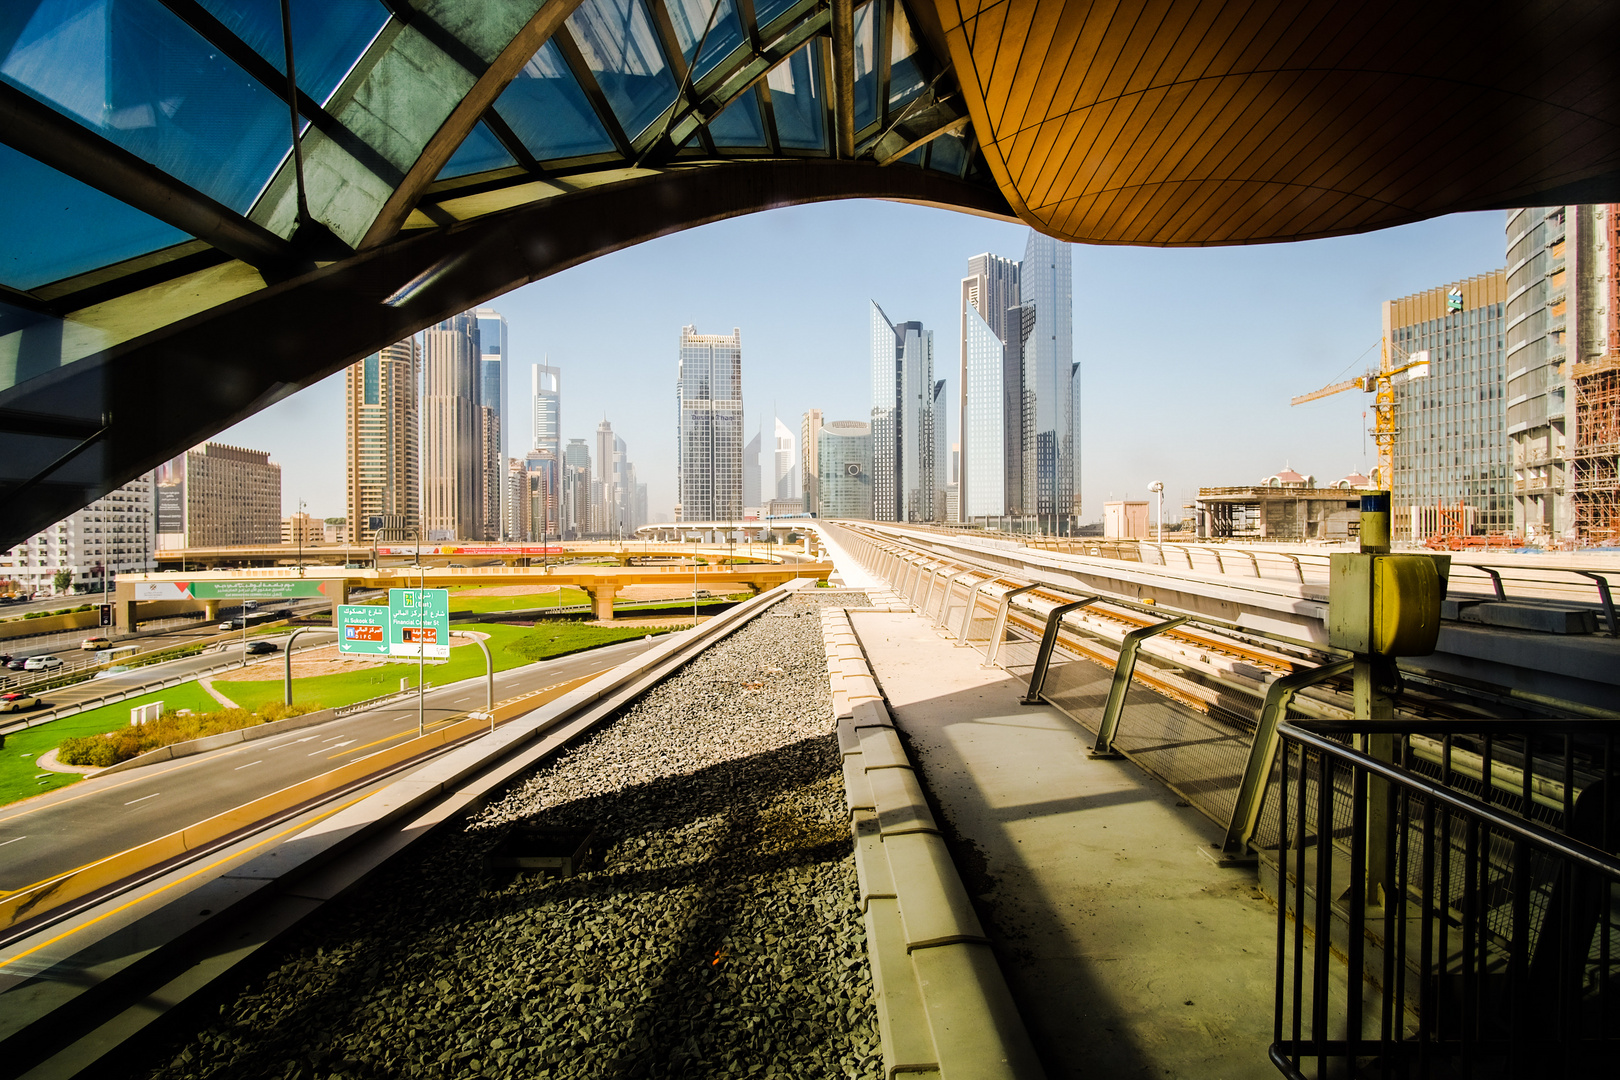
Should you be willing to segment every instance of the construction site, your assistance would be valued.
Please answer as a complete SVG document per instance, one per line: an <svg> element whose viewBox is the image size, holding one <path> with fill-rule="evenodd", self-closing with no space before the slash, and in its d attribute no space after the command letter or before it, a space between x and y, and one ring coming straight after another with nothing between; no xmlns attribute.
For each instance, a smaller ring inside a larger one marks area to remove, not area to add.
<svg viewBox="0 0 1620 1080"><path fill-rule="evenodd" d="M1575 438L1570 460L1570 475L1577 530L1583 545L1592 546L1620 544L1620 206L1610 205L1607 214L1606 238L1608 281L1606 310L1609 314L1605 355L1596 361L1574 364Z"/></svg>

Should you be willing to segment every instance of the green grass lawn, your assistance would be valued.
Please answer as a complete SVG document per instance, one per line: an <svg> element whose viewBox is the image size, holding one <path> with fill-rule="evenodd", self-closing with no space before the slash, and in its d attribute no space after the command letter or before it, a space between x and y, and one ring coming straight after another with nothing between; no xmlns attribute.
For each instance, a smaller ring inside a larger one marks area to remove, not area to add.
<svg viewBox="0 0 1620 1080"><path fill-rule="evenodd" d="M37 757L57 747L64 739L104 733L128 725L131 707L162 700L167 708L201 711L217 709L220 705L194 681L157 692L108 705L7 736L0 750L0 805L65 786L82 778L77 774L51 773L38 780L36 774L44 772L33 763ZM22 714L3 714L9 719Z"/></svg>
<svg viewBox="0 0 1620 1080"><path fill-rule="evenodd" d="M589 603L588 595L582 590L565 586L560 591L561 597L555 592L537 593L512 596L467 596L465 591L452 593L450 599L450 609L452 613L469 612L478 614L533 609L560 605L564 607Z"/></svg>
<svg viewBox="0 0 1620 1080"><path fill-rule="evenodd" d="M597 627L564 622L528 627L482 623L460 624L455 629L480 631L490 635L486 642L496 671L662 632L652 627ZM418 668L410 663L388 664L366 670L294 680L294 702L332 709L398 690L403 677L407 688L415 688ZM425 676L429 686L439 686L482 675L485 669L482 653L473 644L452 647L449 663L427 665ZM270 701L280 701L284 691L283 679L215 682L216 689L246 709L255 709Z"/></svg>

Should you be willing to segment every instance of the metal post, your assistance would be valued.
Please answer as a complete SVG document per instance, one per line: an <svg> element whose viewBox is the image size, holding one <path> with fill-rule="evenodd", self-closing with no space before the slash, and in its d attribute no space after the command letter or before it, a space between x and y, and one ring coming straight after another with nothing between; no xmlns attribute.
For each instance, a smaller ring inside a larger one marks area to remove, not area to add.
<svg viewBox="0 0 1620 1080"><path fill-rule="evenodd" d="M1138 651L1142 641L1175 628L1188 621L1191 616L1181 616L1127 633L1123 639L1109 693L1099 725L1098 737L1091 755L1101 757L1114 756L1113 744L1130 682L1133 677Z"/></svg>
<svg viewBox="0 0 1620 1080"><path fill-rule="evenodd" d="M1507 600L1500 572L1487 566L1477 566L1473 567L1485 573L1491 577L1496 600L1503 601Z"/></svg>
<svg viewBox="0 0 1620 1080"><path fill-rule="evenodd" d="M418 699L419 724L419 738L425 736L425 643L419 630L417 637L419 660ZM416 601L419 623L423 621L420 614L421 605L425 591L425 567L419 566L419 589Z"/></svg>
<svg viewBox="0 0 1620 1080"><path fill-rule="evenodd" d="M1039 582L1006 592L1001 598L988 646L984 667L996 667L1002 639L1004 635L1011 599L1040 588Z"/></svg>
<svg viewBox="0 0 1620 1080"><path fill-rule="evenodd" d="M492 657L484 641L477 636L463 632L463 637L469 637L480 647L486 661L486 711L490 724L490 731L492 735L495 731L494 694Z"/></svg>
<svg viewBox="0 0 1620 1080"><path fill-rule="evenodd" d="M957 581L972 572L968 570L963 570L952 576L946 581L940 608L934 624L943 629L948 629L947 624L951 594Z"/></svg>
<svg viewBox="0 0 1620 1080"><path fill-rule="evenodd" d="M918 606L920 614L927 616L929 606L936 581L944 575L944 566L929 572L926 590L923 594L922 600Z"/></svg>
<svg viewBox="0 0 1620 1080"><path fill-rule="evenodd" d="M1026 694L1021 703L1025 705L1037 705L1042 703L1041 695L1062 618L1070 612L1085 607L1101 598L1093 596L1055 607L1049 612Z"/></svg>
<svg viewBox="0 0 1620 1080"><path fill-rule="evenodd" d="M976 583L969 592L958 637L958 644L965 644L970 630L979 595L985 585L989 583L990 579L986 578Z"/></svg>
<svg viewBox="0 0 1620 1080"><path fill-rule="evenodd" d="M1588 571L1577 569L1576 573L1589 578L1596 582L1605 616L1608 636L1613 637L1620 636L1620 628L1617 624L1616 611L1607 577Z"/></svg>
<svg viewBox="0 0 1620 1080"><path fill-rule="evenodd" d="M1297 691L1343 674L1352 668L1353 660L1334 661L1317 668L1300 671L1275 679L1268 687L1226 835L1221 848L1224 855L1241 855L1257 830L1264 794L1280 742L1277 729Z"/></svg>
<svg viewBox="0 0 1620 1080"><path fill-rule="evenodd" d="M284 663L284 705L292 706L292 687L291 662L294 643L301 634L311 632L337 632L329 628L301 628L293 631L285 647Z"/></svg>

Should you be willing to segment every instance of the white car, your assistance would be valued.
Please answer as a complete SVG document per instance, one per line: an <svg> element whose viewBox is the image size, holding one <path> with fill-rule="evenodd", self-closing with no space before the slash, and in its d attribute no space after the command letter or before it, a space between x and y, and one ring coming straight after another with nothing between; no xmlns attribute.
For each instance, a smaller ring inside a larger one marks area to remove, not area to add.
<svg viewBox="0 0 1620 1080"><path fill-rule="evenodd" d="M51 670L62 667L65 661L55 655L41 655L28 658L24 667L24 671L40 671Z"/></svg>

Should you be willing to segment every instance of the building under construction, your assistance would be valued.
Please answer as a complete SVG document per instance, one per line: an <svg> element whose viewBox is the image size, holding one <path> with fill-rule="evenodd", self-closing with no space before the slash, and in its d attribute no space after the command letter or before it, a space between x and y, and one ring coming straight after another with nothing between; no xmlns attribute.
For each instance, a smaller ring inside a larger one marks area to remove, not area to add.
<svg viewBox="0 0 1620 1080"><path fill-rule="evenodd" d="M1607 240L1593 258L1607 266L1607 303L1599 311L1606 316L1607 327L1593 327L1593 338L1605 346L1602 356L1574 364L1575 438L1570 458L1572 498L1578 541L1587 545L1620 543L1620 317L1620 205L1612 204L1594 209L1595 234Z"/></svg>

